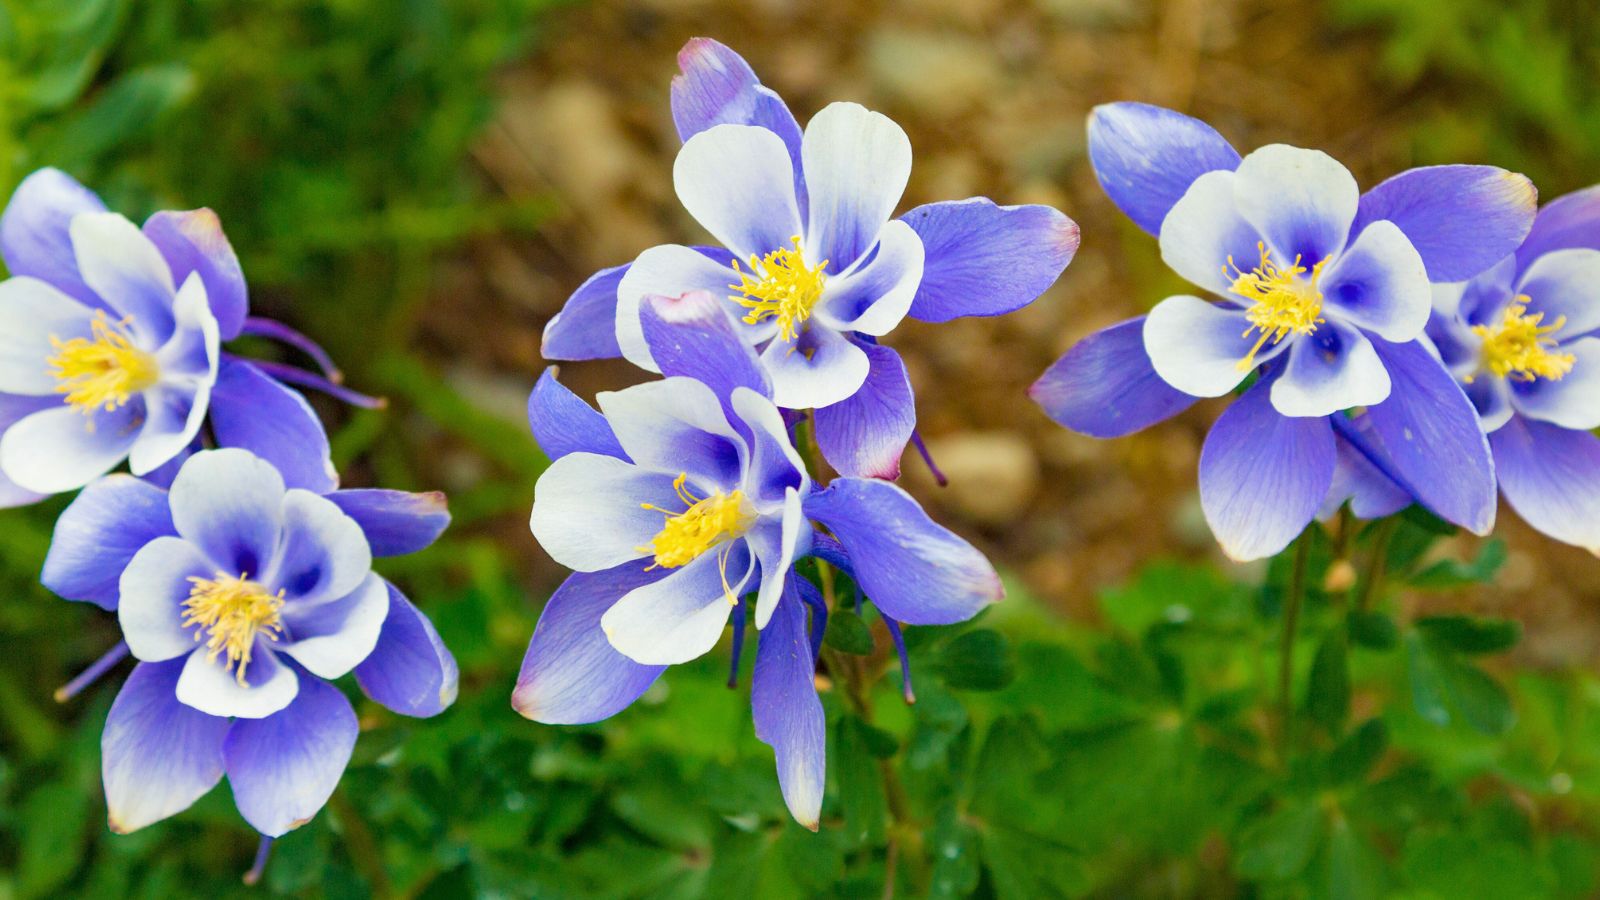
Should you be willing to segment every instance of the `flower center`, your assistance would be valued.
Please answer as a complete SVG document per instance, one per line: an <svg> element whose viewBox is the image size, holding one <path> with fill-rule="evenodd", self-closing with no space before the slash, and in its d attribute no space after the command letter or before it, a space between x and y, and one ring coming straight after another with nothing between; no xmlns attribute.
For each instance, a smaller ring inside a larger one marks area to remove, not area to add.
<svg viewBox="0 0 1600 900"><path fill-rule="evenodd" d="M220 655L226 654L225 668L235 669L238 682L243 685L257 634L275 641L283 630L280 611L284 603L282 590L272 595L261 584L248 580L247 572L236 578L219 572L216 579L189 577L192 587L188 598L183 605L185 613L183 627L198 626L195 636L196 642L205 639L208 661L213 661Z"/></svg>
<svg viewBox="0 0 1600 900"><path fill-rule="evenodd" d="M1237 363L1238 371L1247 371L1253 367L1255 356L1269 341L1275 345L1291 334L1311 334L1324 320L1321 315L1323 297L1316 285L1326 258L1308 269L1302 266L1299 255L1288 267L1281 267L1271 259L1271 252L1263 242L1258 244L1260 262L1249 272L1240 271L1230 255L1224 275L1232 279L1229 291L1253 302L1245 315L1251 324L1242 335L1247 338L1258 330L1260 337L1246 356ZM1311 277L1302 278L1308 271Z"/></svg>
<svg viewBox="0 0 1600 900"><path fill-rule="evenodd" d="M1547 326L1542 324L1544 313L1528 315L1526 305L1530 298L1519 294L1505 311L1501 321L1493 326L1473 326L1472 331L1483 339L1480 365L1497 377L1529 382L1539 378L1559 380L1572 370L1576 360L1574 354L1550 352L1559 344L1551 335L1567 324L1564 316Z"/></svg>
<svg viewBox="0 0 1600 900"><path fill-rule="evenodd" d="M736 490L726 495L716 491L706 498L697 497L686 487L687 473L683 473L673 482L678 498L689 507L679 514L648 503L642 504L643 508L658 511L667 516L664 526L653 539L650 546L635 548L641 552L654 553L654 563L649 568L675 568L687 564L714 547L725 546L719 558L724 595L731 605L738 603L727 580L727 563L733 540L746 532L756 518L755 512L746 505L743 492Z"/></svg>
<svg viewBox="0 0 1600 900"><path fill-rule="evenodd" d="M87 415L97 410L111 411L127 403L131 396L155 384L160 376L156 357L134 345L128 330L133 321L131 315L113 323L103 312L97 312L91 323L92 337L62 341L52 335L51 340L55 353L46 362L57 381L56 391L66 395L66 402Z"/></svg>
<svg viewBox="0 0 1600 900"><path fill-rule="evenodd" d="M792 237L794 249L780 248L759 259L752 254L747 272L736 258L732 263L742 282L728 287L741 293L730 298L750 311L742 318L746 323L755 324L771 317L778 318L780 336L786 341L792 341L811 314L813 308L822 295L826 279L823 271L829 263L826 259L814 267L807 267L801 249L801 237Z"/></svg>

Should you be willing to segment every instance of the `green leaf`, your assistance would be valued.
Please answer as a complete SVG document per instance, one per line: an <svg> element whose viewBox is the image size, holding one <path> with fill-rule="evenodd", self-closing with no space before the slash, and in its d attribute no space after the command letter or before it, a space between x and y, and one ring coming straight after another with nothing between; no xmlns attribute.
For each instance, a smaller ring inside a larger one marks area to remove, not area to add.
<svg viewBox="0 0 1600 900"><path fill-rule="evenodd" d="M88 816L87 795L74 784L54 782L40 786L28 796L21 815L26 827L19 830L21 844L18 868L19 886L23 896L42 896L64 883L79 866L84 847L82 837Z"/></svg>
<svg viewBox="0 0 1600 900"><path fill-rule="evenodd" d="M1000 633L989 629L977 629L960 635L946 645L935 659L932 668L950 688L978 691L997 691L1009 685L1015 677L1015 666L1009 643Z"/></svg>
<svg viewBox="0 0 1600 900"><path fill-rule="evenodd" d="M1386 863L1382 855L1351 828L1350 823L1342 817L1335 820L1331 826L1327 846L1326 896L1331 900L1378 900L1386 895L1387 885Z"/></svg>
<svg viewBox="0 0 1600 900"><path fill-rule="evenodd" d="M977 832L957 815L951 807L928 833L926 852L933 860L927 894L931 898L953 898L968 897L977 888L980 874Z"/></svg>
<svg viewBox="0 0 1600 900"><path fill-rule="evenodd" d="M1382 757L1388 742L1387 728L1382 719L1373 717L1352 732L1334 748L1328 759L1329 778L1336 784L1356 781L1364 778Z"/></svg>
<svg viewBox="0 0 1600 900"><path fill-rule="evenodd" d="M829 755L830 768L837 773L838 794L845 819L844 831L847 838L858 844L876 845L884 840L887 809L884 784L878 758L871 748L876 739L871 736L872 727L854 715L844 715L834 730L834 752Z"/></svg>
<svg viewBox="0 0 1600 900"><path fill-rule="evenodd" d="M1453 560L1440 560L1409 579L1410 584L1416 587L1434 589L1449 589L1491 582L1505 562L1508 555L1505 543L1498 539L1485 542L1474 560L1469 563Z"/></svg>
<svg viewBox="0 0 1600 900"><path fill-rule="evenodd" d="M1424 718L1438 725L1448 725L1458 717L1467 725L1485 734L1499 735L1509 730L1515 718L1508 693L1499 683L1471 663L1461 659L1449 648L1419 632L1407 639L1407 660L1414 707Z"/></svg>
<svg viewBox="0 0 1600 900"><path fill-rule="evenodd" d="M1293 878L1306 868L1324 838L1326 819L1323 809L1304 799L1296 799L1273 813L1257 820L1240 835L1234 869L1244 878L1268 881L1283 881Z"/></svg>
<svg viewBox="0 0 1600 900"><path fill-rule="evenodd" d="M1514 646L1521 636L1521 625L1515 620L1480 618L1463 615L1442 615L1420 618L1415 622L1416 628L1429 639L1440 643L1459 653L1472 654L1485 654L1502 652Z"/></svg>
<svg viewBox="0 0 1600 900"><path fill-rule="evenodd" d="M1305 704L1308 715L1331 734L1339 735L1348 716L1351 696L1347 641L1344 629L1335 627L1325 635L1313 660Z"/></svg>
<svg viewBox="0 0 1600 900"><path fill-rule="evenodd" d="M874 648L874 641L869 627L855 610L835 609L828 618L824 639L824 644L844 653L863 656L871 654Z"/></svg>
<svg viewBox="0 0 1600 900"><path fill-rule="evenodd" d="M1400 632L1393 618L1385 613L1369 611L1357 611L1350 614L1348 618L1348 627L1351 640L1358 645L1372 650L1385 651L1392 649L1398 645L1400 638Z"/></svg>
<svg viewBox="0 0 1600 900"><path fill-rule="evenodd" d="M186 101L195 92L195 76L185 65L167 64L134 70L124 74L98 95L87 108L68 119L43 150L42 155L53 163L79 170L89 168L107 151L151 135L166 115Z"/></svg>

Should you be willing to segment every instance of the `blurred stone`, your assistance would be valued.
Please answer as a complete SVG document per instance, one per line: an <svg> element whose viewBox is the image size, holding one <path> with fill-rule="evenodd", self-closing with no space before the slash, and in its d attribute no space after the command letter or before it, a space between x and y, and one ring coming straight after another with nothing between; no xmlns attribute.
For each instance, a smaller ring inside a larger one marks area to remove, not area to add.
<svg viewBox="0 0 1600 900"><path fill-rule="evenodd" d="M1101 27L1126 26L1140 22L1149 12L1145 0L1034 0L1038 7L1068 25L1082 27Z"/></svg>
<svg viewBox="0 0 1600 900"><path fill-rule="evenodd" d="M982 41L958 35L933 32L883 31L872 37L868 51L868 64L875 85L933 115L949 115L985 100L999 90L1002 78L995 59Z"/></svg>
<svg viewBox="0 0 1600 900"><path fill-rule="evenodd" d="M1039 461L1027 437L1021 433L1008 431L958 433L927 441L934 460L949 479L949 485L938 497L966 517L985 524L1010 524L1020 516L1032 499L1039 483Z"/></svg>

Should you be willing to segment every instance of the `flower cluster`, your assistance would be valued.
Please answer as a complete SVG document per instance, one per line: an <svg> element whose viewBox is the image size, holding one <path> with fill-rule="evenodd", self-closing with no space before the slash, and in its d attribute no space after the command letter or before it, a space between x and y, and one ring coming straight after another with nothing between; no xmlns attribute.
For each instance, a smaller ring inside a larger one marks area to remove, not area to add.
<svg viewBox="0 0 1600 900"><path fill-rule="evenodd" d="M1060 212L1041 206L1002 207L982 198L925 205L894 218L912 166L909 139L893 121L853 103L832 103L803 128L738 55L714 41L696 38L682 50L672 92L673 116L684 142L673 171L678 198L721 247L652 247L628 265L600 272L579 288L544 334L544 354L551 359L625 358L666 378L598 396L598 413L545 372L529 400L530 426L554 465L538 481L530 528L551 557L575 571L552 597L533 634L513 698L515 709L536 722L571 724L607 719L637 699L666 668L707 654L731 627L736 667L749 618L759 633L751 698L757 735L775 750L781 790L795 820L817 829L824 790L825 720L814 677L829 607L825 593L795 567L808 556L850 576L878 610L904 661L901 626L963 622L1003 596L998 574L979 551L935 522L892 480L916 425L912 389L897 353L877 341L907 316L928 321L1010 312L1031 302L1058 277L1077 249L1077 227ZM822 486L794 442L803 422L838 477Z"/></svg>
<svg viewBox="0 0 1600 900"><path fill-rule="evenodd" d="M1126 435L1177 414L1201 398L1242 392L1210 430L1200 458L1200 495L1207 520L1226 554L1245 561L1282 551L1314 518L1349 502L1356 516L1385 516L1414 501L1444 519L1483 535L1494 526L1498 485L1532 523L1559 538L1596 547L1600 490L1591 428L1600 425L1600 405L1585 360L1600 344L1587 336L1600 326L1594 248L1600 247L1600 220L1593 192L1553 204L1535 225L1535 191L1527 178L1495 167L1455 165L1408 170L1363 193L1343 166L1321 152L1273 144L1242 156L1208 124L1169 110L1132 102L1097 107L1089 121L1089 155L1103 189L1134 222L1157 237L1164 262L1215 299L1184 295L1167 298L1147 314L1083 339L1041 377L1030 393L1052 418L1069 428L1098 438Z"/></svg>
<svg viewBox="0 0 1600 900"><path fill-rule="evenodd" d="M405 716L433 716L454 702L456 664L426 616L372 568L374 557L411 553L432 543L450 522L442 495L339 487L322 423L292 384L319 388L354 403L377 403L347 389L320 347L282 324L250 317L241 267L211 210L156 213L140 229L63 173L46 168L25 179L0 219L0 251L13 276L0 284L0 312L8 336L0 346L0 502L15 505L82 488L58 520L40 580L58 595L115 612L124 640L57 695L65 701L130 655L139 660L113 703L102 738L103 776L112 830L130 832L186 809L227 774L240 813L263 837L263 845L313 817L337 785L357 739L357 715L343 692L328 682L352 672L367 697ZM221 350L221 342L242 335L276 338L311 358L321 374L267 361L249 361ZM126 461L130 474L106 474Z"/></svg>

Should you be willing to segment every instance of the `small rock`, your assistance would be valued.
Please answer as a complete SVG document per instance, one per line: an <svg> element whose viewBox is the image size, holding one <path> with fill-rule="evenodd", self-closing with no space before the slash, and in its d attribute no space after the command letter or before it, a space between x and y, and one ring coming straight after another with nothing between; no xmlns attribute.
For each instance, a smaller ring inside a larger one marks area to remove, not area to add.
<svg viewBox="0 0 1600 900"><path fill-rule="evenodd" d="M1010 431L961 432L928 441L933 458L949 479L949 485L937 497L968 518L985 524L1000 525L1014 522L1031 502L1040 481L1039 461L1025 434ZM906 466L914 472L921 466Z"/></svg>

